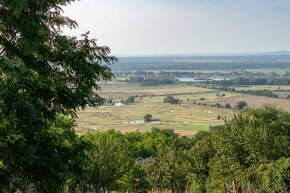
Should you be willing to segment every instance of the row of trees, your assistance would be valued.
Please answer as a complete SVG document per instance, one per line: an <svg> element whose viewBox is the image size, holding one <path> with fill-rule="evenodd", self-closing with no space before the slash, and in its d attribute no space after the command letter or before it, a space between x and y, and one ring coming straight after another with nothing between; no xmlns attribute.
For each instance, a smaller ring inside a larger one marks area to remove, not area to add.
<svg viewBox="0 0 290 193"><path fill-rule="evenodd" d="M126 81L130 83L135 83L139 84L143 86L154 86L159 85L176 84L178 81L174 78L166 78L150 77L135 76L133 77L129 77L131 78Z"/></svg>
<svg viewBox="0 0 290 193"><path fill-rule="evenodd" d="M260 76L242 77L232 77L232 78L228 80L212 81L208 82L204 82L204 83L211 84L222 85L227 86L246 85L289 85L290 83L290 78L287 74L287 76L281 76L277 77L275 76L273 77L269 75L265 75L261 77Z"/></svg>
<svg viewBox="0 0 290 193"><path fill-rule="evenodd" d="M196 56L158 57L122 57L118 65L112 66L113 70L118 71L169 71L195 70L223 70L230 71L228 70L251 69L290 69L290 63L284 61L289 60L290 56L289 55L263 56L257 56L251 55L253 56Z"/></svg>
<svg viewBox="0 0 290 193"><path fill-rule="evenodd" d="M275 94L270 90L265 89L263 90L237 90L237 89L233 87L221 86L212 85L208 86L205 85L204 87L208 88L213 89L224 91L239 93L246 94L254 95L259 96L263 96L275 98L279 98L279 96Z"/></svg>
<svg viewBox="0 0 290 193"><path fill-rule="evenodd" d="M230 105L232 104L226 103L224 105L219 103L212 104L202 103L200 102L196 103L198 102L193 102L193 104L195 104L205 106L209 105L213 107L221 108L230 109L234 108L234 109L238 110L242 110L248 107L247 103L245 102L247 101L238 101L233 108L232 106Z"/></svg>

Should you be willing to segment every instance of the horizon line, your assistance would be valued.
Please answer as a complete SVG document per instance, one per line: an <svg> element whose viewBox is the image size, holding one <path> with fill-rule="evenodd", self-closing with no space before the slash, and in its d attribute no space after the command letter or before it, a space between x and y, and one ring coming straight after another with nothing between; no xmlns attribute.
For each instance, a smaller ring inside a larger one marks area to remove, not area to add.
<svg viewBox="0 0 290 193"><path fill-rule="evenodd" d="M162 57L179 56L185 56L183 57L190 56L188 57L193 56L237 56L256 55L290 55L290 51L286 50L282 50L284 51L276 51L258 52L237 52L219 53L190 53L168 54L112 54L115 55L117 57Z"/></svg>

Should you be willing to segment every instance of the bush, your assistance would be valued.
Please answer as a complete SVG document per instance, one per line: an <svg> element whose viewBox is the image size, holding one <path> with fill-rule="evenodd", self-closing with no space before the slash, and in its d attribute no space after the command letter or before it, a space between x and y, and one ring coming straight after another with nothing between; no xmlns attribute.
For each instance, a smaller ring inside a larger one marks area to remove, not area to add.
<svg viewBox="0 0 290 193"><path fill-rule="evenodd" d="M227 102L224 106L224 108L229 109L231 109L232 108L230 104L228 103Z"/></svg>
<svg viewBox="0 0 290 193"><path fill-rule="evenodd" d="M133 96L129 96L124 102L124 104L130 104L135 102L135 97Z"/></svg>
<svg viewBox="0 0 290 193"><path fill-rule="evenodd" d="M169 103L173 105L173 104L178 105L176 104L181 104L181 100L175 98L171 95L169 95L165 97L163 101L165 103Z"/></svg>
<svg viewBox="0 0 290 193"><path fill-rule="evenodd" d="M217 103L214 105L218 108L221 108L221 105L218 103Z"/></svg>
<svg viewBox="0 0 290 193"><path fill-rule="evenodd" d="M262 191L266 193L271 192L290 192L290 158L282 158L276 161L275 161L268 164L264 164L259 167L257 176L260 188L260 191Z"/></svg>
<svg viewBox="0 0 290 193"><path fill-rule="evenodd" d="M144 116L144 122L150 122L152 119L152 115L151 114L147 114L145 115Z"/></svg>
<svg viewBox="0 0 290 193"><path fill-rule="evenodd" d="M237 102L237 104L235 106L236 109L241 110L248 106L246 102L244 101L241 101Z"/></svg>

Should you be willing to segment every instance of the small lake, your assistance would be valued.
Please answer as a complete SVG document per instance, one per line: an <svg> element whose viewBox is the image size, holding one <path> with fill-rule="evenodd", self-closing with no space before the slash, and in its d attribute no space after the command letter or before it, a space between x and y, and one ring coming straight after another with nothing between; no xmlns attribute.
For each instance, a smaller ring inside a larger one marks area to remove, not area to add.
<svg viewBox="0 0 290 193"><path fill-rule="evenodd" d="M144 120L134 120L129 122L132 124L144 124Z"/></svg>
<svg viewBox="0 0 290 193"><path fill-rule="evenodd" d="M178 81L183 82L195 82L210 81L217 81L226 80L227 78L215 76L216 77L201 78L176 78Z"/></svg>
<svg viewBox="0 0 290 193"><path fill-rule="evenodd" d="M143 124L146 122L143 120L133 120L129 122L132 124ZM149 121L149 123L155 124L159 124L162 122L158 121Z"/></svg>

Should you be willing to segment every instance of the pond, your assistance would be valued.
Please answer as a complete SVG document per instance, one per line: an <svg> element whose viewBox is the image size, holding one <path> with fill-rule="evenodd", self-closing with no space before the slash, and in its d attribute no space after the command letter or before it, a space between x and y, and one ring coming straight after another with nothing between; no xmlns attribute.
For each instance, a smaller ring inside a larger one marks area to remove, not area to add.
<svg viewBox="0 0 290 193"><path fill-rule="evenodd" d="M144 124L144 120L134 120L129 122L132 124Z"/></svg>
<svg viewBox="0 0 290 193"><path fill-rule="evenodd" d="M133 120L129 122L132 124L143 124L146 122L143 120ZM149 123L155 124L159 124L162 122L158 121L151 121Z"/></svg>
<svg viewBox="0 0 290 193"><path fill-rule="evenodd" d="M178 81L183 82L195 82L208 81L206 80L211 81L217 81L226 80L227 78L220 76L211 76L213 77L199 78L177 78Z"/></svg>

